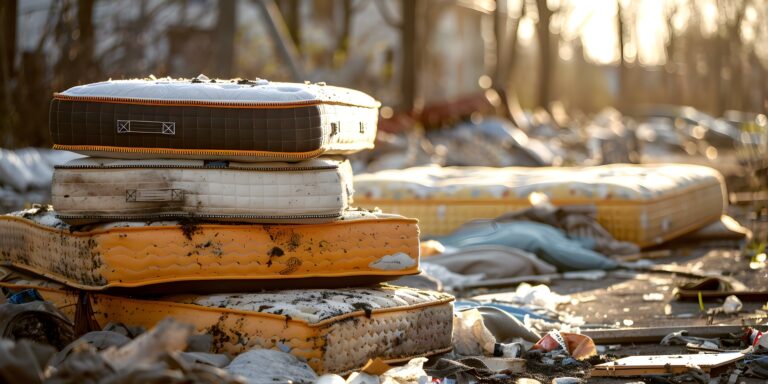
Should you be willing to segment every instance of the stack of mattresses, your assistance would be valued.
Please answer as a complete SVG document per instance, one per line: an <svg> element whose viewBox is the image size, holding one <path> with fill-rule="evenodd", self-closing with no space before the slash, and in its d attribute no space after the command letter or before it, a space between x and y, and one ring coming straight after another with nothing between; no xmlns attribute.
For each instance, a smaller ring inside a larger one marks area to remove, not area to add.
<svg viewBox="0 0 768 384"><path fill-rule="evenodd" d="M378 207L387 211L417 218L423 235L434 236L447 234L468 221L479 218L494 218L507 212L530 207L529 196L535 192L546 194L554 205L595 204L597 211L597 219L616 239L633 242L643 247L657 244L708 225L721 217L726 205L724 178L716 171L708 167L678 164L658 165L616 165L576 168L528 168L518 167L498 168L476 167L421 167L359 175L355 177L356 203L363 207Z"/></svg>
<svg viewBox="0 0 768 384"><path fill-rule="evenodd" d="M50 110L50 125L55 147L93 156L72 161L55 169L53 187L54 210L34 209L0 217L0 260L7 266L53 280L44 283L34 279L6 281L4 287L36 287L45 298L66 307L74 298L63 286L91 291L89 304L102 327L109 321L149 326L169 315L196 325L200 331L211 333L218 350L236 353L252 347L277 348L307 359L318 372L340 372L358 368L372 357L395 361L447 351L451 345L452 297L434 292L413 290L380 284L419 271L419 231L416 220L395 215L350 208L353 194L351 166L343 156L373 146L379 103L361 92L318 84L270 83L266 81L206 81L198 80L144 80L112 81L76 87L54 96ZM141 292L142 299L127 298Z"/></svg>

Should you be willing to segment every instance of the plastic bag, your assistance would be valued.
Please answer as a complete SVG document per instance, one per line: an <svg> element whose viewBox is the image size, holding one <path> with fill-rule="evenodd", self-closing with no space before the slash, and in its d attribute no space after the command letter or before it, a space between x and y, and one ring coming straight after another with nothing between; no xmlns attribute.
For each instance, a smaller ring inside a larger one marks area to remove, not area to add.
<svg viewBox="0 0 768 384"><path fill-rule="evenodd" d="M465 310L454 314L453 323L453 332L454 352L460 355L469 356L485 355L492 356L495 348L496 340L493 335L484 324L482 314L476 309Z"/></svg>

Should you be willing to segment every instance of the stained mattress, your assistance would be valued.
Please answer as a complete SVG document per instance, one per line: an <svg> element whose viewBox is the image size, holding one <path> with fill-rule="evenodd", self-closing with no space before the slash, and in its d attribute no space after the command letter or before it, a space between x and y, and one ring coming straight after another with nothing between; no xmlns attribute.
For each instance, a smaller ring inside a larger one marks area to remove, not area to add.
<svg viewBox="0 0 768 384"><path fill-rule="evenodd" d="M716 170L707 167L677 164L655 165L620 165L574 168L549 168L421 167L359 175L354 178L356 193L355 203L363 207L378 207L386 211L417 218L423 235L432 236L448 234L466 222L480 218L493 218L510 211L530 207L529 195L535 192L545 193L555 205L594 204L597 208L597 219L615 238L636 243L641 246L651 246L697 229L719 219L726 205L724 179Z"/></svg>
<svg viewBox="0 0 768 384"><path fill-rule="evenodd" d="M379 103L364 93L344 88L328 86L323 83L313 84L279 83L262 80L212 80L199 78L190 80L158 79L109 81L73 87L63 92L54 94L50 107L50 129L55 148L68 150L92 156L119 158L172 158L223 159L241 161L303 160L324 154L347 154L374 147Z"/></svg>
<svg viewBox="0 0 768 384"><path fill-rule="evenodd" d="M56 167L53 178L52 199L60 218L71 224L80 224L97 221L152 220L191 217L199 219L267 223L318 223L338 220L348 206L353 193L351 181L352 171L348 161L338 158L319 158L296 163L240 163L221 161L183 160L175 159L127 160L96 158L81 158Z"/></svg>
<svg viewBox="0 0 768 384"><path fill-rule="evenodd" d="M433 355L451 350L453 297L444 293L385 285L366 288L274 291L263 293L167 296L139 299L96 293L87 296L96 320L102 327L111 322L150 327L170 316L181 322L193 324L199 332L211 334L213 338L214 352L241 353L255 347L275 349L287 352L303 359L318 373L344 373L360 368L370 359L378 357L389 362L406 361L414 357ZM36 288L45 300L50 301L73 319L78 303L78 295L58 284L11 273L0 284L4 288L14 290Z"/></svg>
<svg viewBox="0 0 768 384"><path fill-rule="evenodd" d="M174 291L179 292L216 292L246 289L292 287L335 287L368 284L395 279L400 276L418 273L419 253L419 234L416 220L393 215L375 214L364 211L346 211L341 220L332 223L299 225L281 224L230 224L165 221L146 222L118 222L73 228L56 218L55 212L33 209L0 217L0 264L20 268L76 288L95 290L132 288L132 292Z"/></svg>

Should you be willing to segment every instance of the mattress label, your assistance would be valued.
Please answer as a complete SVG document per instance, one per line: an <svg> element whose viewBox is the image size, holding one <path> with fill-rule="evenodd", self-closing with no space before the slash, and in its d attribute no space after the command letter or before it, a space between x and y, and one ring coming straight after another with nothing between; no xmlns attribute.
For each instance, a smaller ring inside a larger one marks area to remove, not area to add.
<svg viewBox="0 0 768 384"><path fill-rule="evenodd" d="M143 133L169 135L175 135L175 122L150 121L136 120L117 120L117 134L134 133Z"/></svg>

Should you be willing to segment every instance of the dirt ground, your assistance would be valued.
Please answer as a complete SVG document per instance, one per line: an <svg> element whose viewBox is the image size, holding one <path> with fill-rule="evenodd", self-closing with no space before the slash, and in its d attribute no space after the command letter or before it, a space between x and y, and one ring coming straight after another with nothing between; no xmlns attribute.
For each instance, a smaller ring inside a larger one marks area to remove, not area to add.
<svg viewBox="0 0 768 384"><path fill-rule="evenodd" d="M586 324L605 324L620 327L629 324L635 327L708 325L708 318L701 312L698 302L681 302L673 297L674 286L694 279L668 274L633 274L624 272L612 272L604 279L597 281L571 280L558 280L549 286L555 293L572 295L573 302L562 307L563 310L585 318ZM735 277L751 288L768 290L768 270L750 270L748 261L743 260L740 250L700 248L686 256L678 255L656 261L665 264L684 266L692 270L722 271L724 275ZM713 325L739 325L742 321L765 323L767 317L754 314L767 304L763 302L744 302L742 311L737 315L719 315L713 318ZM620 356L690 353L682 346L663 346L656 344L639 344L635 345L624 345L609 353ZM589 383L616 383L637 382L637 379L590 378ZM642 294L660 292L664 297L662 301L645 301ZM764 380L742 378L736 383L764 383ZM705 301L705 308L717 307L722 303Z"/></svg>
<svg viewBox="0 0 768 384"><path fill-rule="evenodd" d="M765 324L768 319L768 302L743 302L743 310L735 315L718 315L710 319L700 308L698 301L680 301L675 298L673 292L676 286L696 279L669 273L650 273L619 270L610 272L604 277L594 280L556 280L548 284L554 293L571 296L571 303L561 306L559 310L583 317L587 327L605 328L714 325ZM718 241L714 242L680 243L663 246L672 251L671 256L653 260L657 265L674 266L688 272L712 272L737 279L754 290L768 290L768 268L750 269L750 258L743 256L742 249L744 242ZM658 344L626 344L607 352L618 357L641 355L693 353L681 346L662 346ZM635 383L644 381L637 378L589 378L589 383ZM768 222L752 225L756 239L768 239ZM642 296L649 293L660 293L664 298L659 301L648 301ZM736 383L764 383L765 380L740 378ZM704 303L705 309L719 306L723 302L712 301ZM738 220L744 224L749 220Z"/></svg>

